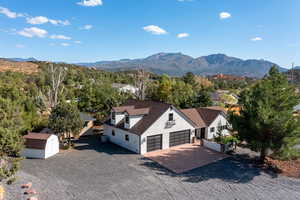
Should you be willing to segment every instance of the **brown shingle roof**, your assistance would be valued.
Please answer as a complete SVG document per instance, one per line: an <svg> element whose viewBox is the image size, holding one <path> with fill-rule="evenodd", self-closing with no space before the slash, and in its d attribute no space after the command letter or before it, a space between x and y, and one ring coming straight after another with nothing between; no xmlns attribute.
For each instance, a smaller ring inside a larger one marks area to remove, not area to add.
<svg viewBox="0 0 300 200"><path fill-rule="evenodd" d="M25 140L25 146L26 148L35 149L45 149L46 143L47 143L47 139L51 136L51 134L41 133L29 133L23 137Z"/></svg>
<svg viewBox="0 0 300 200"><path fill-rule="evenodd" d="M151 101L150 101L129 100L123 106L115 108L113 108L114 111L118 110L119 111L124 110L123 113L127 110L123 108L129 108L129 110L133 109L134 110L140 110L137 112L144 111L142 112L148 111L148 113L142 117L142 119L138 122L130 129L128 131L135 134L140 135L142 135L159 117L172 105L166 103ZM116 127L122 129L124 129L124 120L123 120L117 124ZM110 120L110 119L105 122L105 123L111 125Z"/></svg>
<svg viewBox="0 0 300 200"><path fill-rule="evenodd" d="M134 106L128 106L124 105L126 106L113 107L112 110L115 112L120 113L124 112L128 109L134 109Z"/></svg>
<svg viewBox="0 0 300 200"><path fill-rule="evenodd" d="M127 109L126 112L131 116L144 115L149 114L149 110L151 109L147 108L142 108L140 109Z"/></svg>
<svg viewBox="0 0 300 200"><path fill-rule="evenodd" d="M185 115L195 123L198 127L198 128L207 127L214 121L219 114L224 113L225 113L225 110L221 107L206 107L204 108L197 108L185 109L181 110Z"/></svg>

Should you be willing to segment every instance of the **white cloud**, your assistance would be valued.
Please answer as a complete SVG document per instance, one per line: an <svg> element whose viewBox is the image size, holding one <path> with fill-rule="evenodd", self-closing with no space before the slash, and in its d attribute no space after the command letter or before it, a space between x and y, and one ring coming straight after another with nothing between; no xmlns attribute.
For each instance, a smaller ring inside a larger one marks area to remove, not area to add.
<svg viewBox="0 0 300 200"><path fill-rule="evenodd" d="M66 40L70 40L73 38L63 35L51 35L50 38L53 39L57 39Z"/></svg>
<svg viewBox="0 0 300 200"><path fill-rule="evenodd" d="M10 11L9 9L4 7L0 7L0 14L3 14L10 18L12 18L23 17L24 15L22 14Z"/></svg>
<svg viewBox="0 0 300 200"><path fill-rule="evenodd" d="M155 35L160 35L167 34L167 31L163 29L158 26L154 25L149 25L142 28L147 32L149 32Z"/></svg>
<svg viewBox="0 0 300 200"><path fill-rule="evenodd" d="M25 45L21 44L17 44L16 47L17 48L25 48Z"/></svg>
<svg viewBox="0 0 300 200"><path fill-rule="evenodd" d="M178 39L179 38L183 38L191 36L188 34L190 33L181 33L177 34Z"/></svg>
<svg viewBox="0 0 300 200"><path fill-rule="evenodd" d="M79 44L83 43L80 41L74 41L74 43Z"/></svg>
<svg viewBox="0 0 300 200"><path fill-rule="evenodd" d="M69 46L71 45L68 43L61 43L61 46L66 46L64 47Z"/></svg>
<svg viewBox="0 0 300 200"><path fill-rule="evenodd" d="M89 30L93 28L93 26L88 24L89 25L85 25L79 29L85 30Z"/></svg>
<svg viewBox="0 0 300 200"><path fill-rule="evenodd" d="M36 17L31 17L26 19L27 21L27 23L37 25L37 24L41 24L50 23L54 25L70 25L70 22L68 20L62 21L64 20L56 20L50 19L46 17L42 16L38 16Z"/></svg>
<svg viewBox="0 0 300 200"><path fill-rule="evenodd" d="M227 12L221 12L219 15L220 19L226 19L231 17L231 14Z"/></svg>
<svg viewBox="0 0 300 200"><path fill-rule="evenodd" d="M260 37L255 37L250 40L255 41L262 41L264 39Z"/></svg>
<svg viewBox="0 0 300 200"><path fill-rule="evenodd" d="M83 0L83 1L76 3L79 5L89 7L93 7L103 5L103 4L102 0Z"/></svg>
<svg viewBox="0 0 300 200"><path fill-rule="evenodd" d="M35 27L30 27L32 28L25 28L22 30L18 32L18 34L23 36L26 37L32 38L33 37L37 37L41 38L46 37L46 36L48 33L46 30Z"/></svg>

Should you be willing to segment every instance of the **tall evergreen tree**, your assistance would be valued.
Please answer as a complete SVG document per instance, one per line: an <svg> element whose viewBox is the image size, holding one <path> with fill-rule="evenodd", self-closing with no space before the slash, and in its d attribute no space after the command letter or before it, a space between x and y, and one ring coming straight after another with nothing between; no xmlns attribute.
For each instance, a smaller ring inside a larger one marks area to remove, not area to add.
<svg viewBox="0 0 300 200"><path fill-rule="evenodd" d="M76 106L75 106L71 104L63 103L59 103L51 112L51 114L49 118L49 126L53 131L59 135L59 137L66 140L69 146L72 144L71 141L71 136L77 136L80 132L83 126L83 122L81 118L80 119L80 114Z"/></svg>
<svg viewBox="0 0 300 200"><path fill-rule="evenodd" d="M273 66L270 70L268 76L267 76L249 89L243 91L240 97L240 103L242 107L239 115L230 114L230 119L234 130L238 131L240 138L248 143L249 146L252 150L260 152L260 159L263 161L268 153L268 150L272 150L275 154L279 152L287 145L287 138L300 137L300 123L299 118L293 116L294 106L300 102L300 96L295 92L295 88L288 83L287 78L278 71L277 67Z"/></svg>

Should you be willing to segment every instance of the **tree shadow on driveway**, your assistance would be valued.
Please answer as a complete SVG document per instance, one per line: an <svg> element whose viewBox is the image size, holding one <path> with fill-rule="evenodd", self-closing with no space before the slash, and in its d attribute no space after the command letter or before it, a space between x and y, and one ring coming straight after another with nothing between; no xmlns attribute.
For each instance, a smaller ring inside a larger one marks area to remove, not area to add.
<svg viewBox="0 0 300 200"><path fill-rule="evenodd" d="M81 151L88 150L92 150L96 151L100 153L105 153L110 155L123 154L135 154L135 153L125 149L121 147L109 142L103 143L100 142L100 136L98 135L93 135L89 136L81 137L79 139L74 141L75 146L74 149L77 150Z"/></svg>
<svg viewBox="0 0 300 200"><path fill-rule="evenodd" d="M247 183L253 180L257 176L261 176L263 173L271 178L275 178L279 176L276 173L270 170L266 170L261 168L256 165L254 160L246 156L248 155L240 155L238 156L230 157L192 170L182 173L176 174L165 168L159 164L145 157L141 158L143 161L141 165L149 168L155 171L158 175L162 175L181 178L183 182L196 183L209 180L210 179L219 179L225 182L234 183Z"/></svg>

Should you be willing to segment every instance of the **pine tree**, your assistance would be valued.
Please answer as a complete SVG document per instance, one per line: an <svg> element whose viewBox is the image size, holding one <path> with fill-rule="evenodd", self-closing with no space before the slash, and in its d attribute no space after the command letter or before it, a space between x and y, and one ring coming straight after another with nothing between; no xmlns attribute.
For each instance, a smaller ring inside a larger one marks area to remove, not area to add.
<svg viewBox="0 0 300 200"><path fill-rule="evenodd" d="M278 71L277 67L273 66L269 71L269 75L250 88L242 92L239 103L243 106L239 115L230 114L230 119L234 130L238 131L240 138L246 142L252 150L260 152L260 157L263 162L268 153L268 150L272 150L275 154L280 152L287 144L287 138L296 137L300 137L300 122L298 117L293 116L294 107L300 102L300 96L295 92L295 88L289 84L285 76Z"/></svg>

